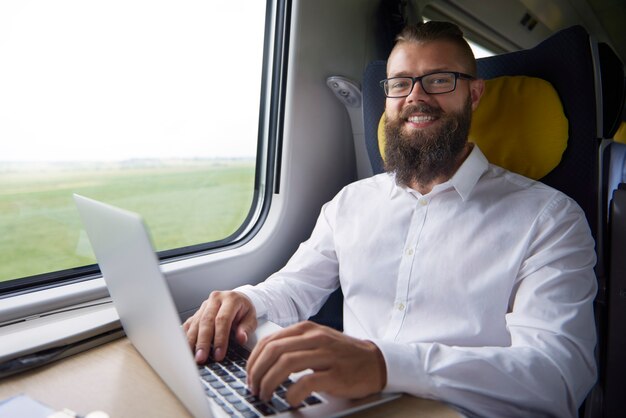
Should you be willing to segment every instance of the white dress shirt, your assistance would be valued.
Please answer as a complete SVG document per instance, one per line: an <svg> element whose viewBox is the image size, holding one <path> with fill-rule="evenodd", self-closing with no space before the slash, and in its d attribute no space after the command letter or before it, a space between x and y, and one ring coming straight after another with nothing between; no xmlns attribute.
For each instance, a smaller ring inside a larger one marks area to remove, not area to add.
<svg viewBox="0 0 626 418"><path fill-rule="evenodd" d="M596 341L592 303L597 287L593 267L595 263L594 245L584 213L572 199L549 187L490 164L476 145L451 180L436 186L426 195L396 184L392 174L381 174L349 185L324 206L310 239L301 245L286 266L261 284L237 289L251 298L259 315L285 326L306 319L317 312L331 292L340 286L344 295L343 315L344 333L374 342L383 354L387 369L387 391L404 392L422 397L440 399L482 416L542 416L575 417L578 407L597 378L593 353Z"/></svg>

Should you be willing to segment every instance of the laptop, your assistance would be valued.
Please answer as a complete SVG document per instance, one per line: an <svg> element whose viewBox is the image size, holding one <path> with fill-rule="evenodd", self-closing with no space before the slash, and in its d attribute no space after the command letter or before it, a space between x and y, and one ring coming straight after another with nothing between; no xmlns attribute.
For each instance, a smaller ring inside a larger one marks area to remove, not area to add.
<svg viewBox="0 0 626 418"><path fill-rule="evenodd" d="M152 245L148 230L140 215L91 199L75 194L74 199L106 284L127 336L138 351L194 417L231 417L250 418L267 416L278 417L332 417L344 415L397 398L400 394L379 394L356 400L338 398L322 393L316 393L296 409L290 408L280 400L291 383L298 378L298 374L292 375L275 394L272 403L264 405L251 399L249 391L241 385L245 380L245 356L259 339L281 328L270 321L260 322L255 333L244 347L238 347L231 343L233 353L240 359L224 364L209 364L200 367L196 365L181 324L179 316ZM230 395L225 391L233 387L238 393ZM215 377L212 372L224 375ZM216 381L217 377L228 381Z"/></svg>

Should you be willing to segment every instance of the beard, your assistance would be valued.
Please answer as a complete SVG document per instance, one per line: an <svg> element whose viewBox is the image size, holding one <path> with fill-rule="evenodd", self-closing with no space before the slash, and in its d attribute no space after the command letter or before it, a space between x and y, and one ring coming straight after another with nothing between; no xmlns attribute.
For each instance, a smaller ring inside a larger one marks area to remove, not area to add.
<svg viewBox="0 0 626 418"><path fill-rule="evenodd" d="M466 146L471 122L472 110L469 96L462 110L457 112L443 113L441 109L422 103L418 105L410 105L403 109L400 115L394 119L386 118L385 125L386 142L385 147L385 170L389 172L395 172L397 183L408 187L413 180L421 184L429 184L434 180L441 177L450 178L455 172L459 158ZM407 133L404 129L404 124L410 115L417 112L438 117L441 127L431 130L412 130Z"/></svg>

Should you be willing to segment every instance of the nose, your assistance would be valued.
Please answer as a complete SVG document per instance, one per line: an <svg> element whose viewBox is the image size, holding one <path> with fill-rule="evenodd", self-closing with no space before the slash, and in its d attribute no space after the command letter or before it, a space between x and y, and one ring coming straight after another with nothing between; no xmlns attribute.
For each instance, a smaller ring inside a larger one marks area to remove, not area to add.
<svg viewBox="0 0 626 418"><path fill-rule="evenodd" d="M429 96L428 95L423 89L420 81L415 81L414 84L413 88L411 92L406 98L405 100L410 103L412 102L421 101L419 100L424 101L424 99Z"/></svg>

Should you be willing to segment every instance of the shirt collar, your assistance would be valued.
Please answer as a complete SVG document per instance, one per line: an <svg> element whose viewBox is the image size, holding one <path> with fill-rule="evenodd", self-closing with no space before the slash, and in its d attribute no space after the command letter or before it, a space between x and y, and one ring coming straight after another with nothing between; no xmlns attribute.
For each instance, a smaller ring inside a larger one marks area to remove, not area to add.
<svg viewBox="0 0 626 418"><path fill-rule="evenodd" d="M435 186L430 194L452 187L457 191L463 201L466 201L470 196L475 186L482 175L488 168L489 162L476 144L472 144L473 146L471 152L450 180ZM388 173L392 182L391 195L396 191L402 190L413 194L420 194L410 188L398 185L394 173Z"/></svg>
<svg viewBox="0 0 626 418"><path fill-rule="evenodd" d="M459 194L464 202L470 197L470 196L475 186L482 175L487 171L489 164L488 160L480 150L476 144L473 144L472 150L466 159L449 181L449 182Z"/></svg>

